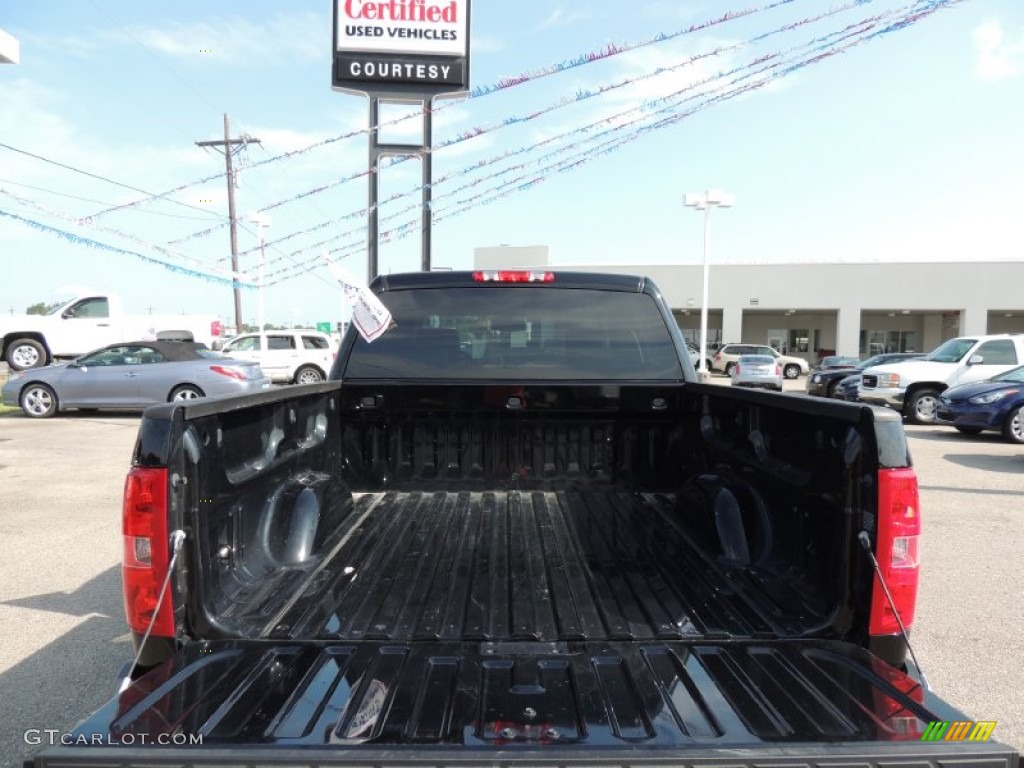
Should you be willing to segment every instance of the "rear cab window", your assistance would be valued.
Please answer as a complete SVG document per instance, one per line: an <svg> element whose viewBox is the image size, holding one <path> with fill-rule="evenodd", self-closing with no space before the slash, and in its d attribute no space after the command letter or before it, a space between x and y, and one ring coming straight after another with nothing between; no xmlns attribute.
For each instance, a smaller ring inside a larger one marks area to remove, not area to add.
<svg viewBox="0 0 1024 768"><path fill-rule="evenodd" d="M588 289L519 288L504 290L458 287L395 290L380 296L392 314L396 326L371 344L358 337L344 371L344 379L368 379L397 376L402 378L480 380L682 380L683 372L671 333L653 297L642 293Z"/></svg>

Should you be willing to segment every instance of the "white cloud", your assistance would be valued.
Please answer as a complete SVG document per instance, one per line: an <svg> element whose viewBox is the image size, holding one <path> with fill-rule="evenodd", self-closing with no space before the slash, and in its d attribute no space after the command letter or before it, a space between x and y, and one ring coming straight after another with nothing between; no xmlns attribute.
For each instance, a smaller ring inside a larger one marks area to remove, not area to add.
<svg viewBox="0 0 1024 768"><path fill-rule="evenodd" d="M34 54L38 52L57 54L62 57L96 58L102 50L102 45L90 38L91 32L76 36L52 37L31 33L21 35L21 59L26 63L35 57Z"/></svg>
<svg viewBox="0 0 1024 768"><path fill-rule="evenodd" d="M997 20L989 20L976 27L972 34L976 54L975 73L979 79L991 81L1019 76L1024 69L1024 31L1019 32L1016 40L1005 38L1002 24Z"/></svg>
<svg viewBox="0 0 1024 768"><path fill-rule="evenodd" d="M595 18L594 14L587 9L583 9L568 11L563 7L558 7L549 14L541 23L538 28L544 29L571 26L571 25L591 20Z"/></svg>
<svg viewBox="0 0 1024 768"><path fill-rule="evenodd" d="M472 53L490 53L505 50L506 46L503 40L496 37L484 34L477 34L471 40L471 47Z"/></svg>
<svg viewBox="0 0 1024 768"><path fill-rule="evenodd" d="M715 11L702 6L696 6L691 3L683 4L676 2L653 2L647 4L642 11L646 17L688 20L713 16Z"/></svg>
<svg viewBox="0 0 1024 768"><path fill-rule="evenodd" d="M250 64L256 60L266 62L304 60L316 60L324 57L323 32L324 20L320 15L311 13L289 15L279 14L269 24L255 24L238 17L222 17L215 20L188 24L173 22L159 27L132 25L110 33L115 38L129 37L155 52L200 65L212 61L236 64Z"/></svg>
<svg viewBox="0 0 1024 768"><path fill-rule="evenodd" d="M54 295L71 297L82 296L98 292L93 287L81 284L68 284L57 287L54 291Z"/></svg>

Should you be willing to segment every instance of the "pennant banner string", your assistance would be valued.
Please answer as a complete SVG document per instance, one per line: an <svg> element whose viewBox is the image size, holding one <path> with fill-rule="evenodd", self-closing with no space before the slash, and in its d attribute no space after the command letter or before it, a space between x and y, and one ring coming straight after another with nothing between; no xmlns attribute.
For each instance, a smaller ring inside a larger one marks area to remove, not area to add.
<svg viewBox="0 0 1024 768"><path fill-rule="evenodd" d="M514 77L504 79L493 85L482 86L471 92L470 98L478 98L545 77L561 73L580 66L599 61L653 44L665 42L730 21L794 2L794 0L777 0L760 8L727 13L715 19L670 33L662 33L638 42L614 45ZM365 176L373 171L367 169L346 176L330 183L304 192L261 209L265 211L332 189ZM248 167L255 167L285 157L291 157L344 138L350 138L369 133L370 128L357 130L335 138L326 140L306 148L252 163ZM170 244L179 244L188 240L206 236L222 229L231 224L222 222L173 241ZM403 122L416 115L409 114L378 125L378 129ZM424 107L422 111L429 111L435 114L460 102L454 102L438 107ZM448 142L445 147L478 136L478 132L471 132L461 138ZM511 119L498 124L493 130L522 122L522 119ZM394 164L409 161L409 156L393 159ZM216 175L202 180L199 183L223 177ZM192 185L190 184L164 194L169 194ZM874 0L857 0L858 5ZM127 204L121 207L129 207L134 204Z"/></svg>
<svg viewBox="0 0 1024 768"><path fill-rule="evenodd" d="M551 169L556 174L566 172L607 154L653 131L673 124L709 106L755 90L805 67L895 31L904 29L941 9L958 4L964 0L920 0L881 17L888 18L906 11L902 18L879 28L878 17L848 26L845 30L825 37L843 36L838 40L821 43L822 38L816 38L807 58L777 62L762 70L767 76L733 89L717 93L710 99L684 112L670 115L643 127L597 151L592 150L557 164ZM435 214L434 222L446 220L479 206L488 204L516 192L525 191L551 178L553 174L539 173L491 196L469 205L459 204ZM306 263L279 270L268 277L276 278L270 285L292 278L316 268L310 259ZM400 239L413 232L420 222L418 218L381 234L381 243ZM736 81L750 79L749 74Z"/></svg>
<svg viewBox="0 0 1024 768"><path fill-rule="evenodd" d="M532 164L540 164L553 156L572 150L579 149L587 143L599 140L604 134L600 133L581 140L576 137L590 133L596 128L613 124L619 130L642 120L650 119L650 112L654 105L696 90L717 80L724 79L744 70L755 67L770 59L779 59L795 51L809 47L824 39L843 34L845 29L794 47L784 53L776 53L760 56L749 63L714 75L693 83L670 95L654 101L649 101L611 116L606 117L585 126L579 127L529 146L507 151L456 172L440 177L431 186L435 191L446 183L473 171L487 167L514 156L525 154L560 140L571 139L569 143L528 163L509 166L500 171L470 181L449 192L434 196L434 203L499 176L523 169ZM362 209L335 219L321 223L310 229L290 234L273 242L279 242L353 218L364 218L370 209ZM294 257L354 234L366 235L364 229L347 231L291 252L289 256ZM379 204L379 207L402 198L421 194L423 187L417 186L405 192L397 193ZM392 217L421 207L418 201L392 215ZM868 18L846 28L860 26L885 16ZM631 114L641 113L641 117L627 123L620 122ZM794 27L810 23L810 19L787 26ZM270 260L267 265L272 265L282 259ZM692 99L702 95L698 93L683 100ZM842 8L847 9L859 3L852 3ZM889 15L895 15L898 11L892 11Z"/></svg>
<svg viewBox="0 0 1024 768"><path fill-rule="evenodd" d="M575 95L563 98L544 108L525 115L507 117L491 125L472 129L434 147L431 151L437 151L503 128L537 119L559 109L597 97L606 95L616 90L681 69L703 59L742 49L764 39L820 21L872 1L868 0L852 0L852 1L815 16L787 24L747 40L689 57L678 63L668 67L662 67L649 73L594 90L578 91ZM432 186L436 187L453 178L480 170L508 158L558 140L570 134L560 134L530 147L517 150L510 150L453 172L434 180ZM302 235L317 231L347 220L364 217L373 209L367 207L341 217L321 222L309 228L290 233L268 243L278 244ZM287 200L280 201L263 210L269 210L369 174L368 170L338 180L329 185L305 192ZM423 186L417 186L405 192L397 194L388 200L377 204L382 205L395 199L421 193ZM192 236L200 236L215 231L224 225L217 225ZM257 247L240 252L242 256L255 251ZM176 244L189 238L183 238L171 243ZM305 251L316 247L321 244L309 246Z"/></svg>
<svg viewBox="0 0 1024 768"><path fill-rule="evenodd" d="M133 256L147 263L157 265L176 273L191 277L196 277L208 282L231 285L235 287L253 288L253 285L236 281L206 272L177 265L143 254L77 235L0 209L0 216L16 221L41 232L59 237L73 244L116 254Z"/></svg>
<svg viewBox="0 0 1024 768"><path fill-rule="evenodd" d="M661 33L633 43L610 44L598 50L587 52L566 60L472 89L468 95L468 99L477 99L550 76L652 45L669 41L789 4L796 0L774 0L762 6L727 12L721 16L668 33ZM401 123L420 113L411 113L377 125L352 131L314 143L302 148L286 152L251 163L249 168L296 157L326 146ZM176 187L161 193L102 210L88 217L94 218L118 211L133 208L152 201L164 199L186 189L223 178L223 174L214 174ZM424 105L424 109L435 114L460 103L451 102L437 107Z"/></svg>
<svg viewBox="0 0 1024 768"><path fill-rule="evenodd" d="M35 201L17 195L4 188L0 188L0 193L8 197L18 203L44 215L59 219L77 226L88 226L93 229L111 234L150 249L170 258L175 258L191 264L204 270L210 269L209 265L201 261L125 232L113 228L92 224L85 225L75 217L51 210ZM211 274L219 273L226 279L237 279L239 275L234 275L228 271L212 268Z"/></svg>

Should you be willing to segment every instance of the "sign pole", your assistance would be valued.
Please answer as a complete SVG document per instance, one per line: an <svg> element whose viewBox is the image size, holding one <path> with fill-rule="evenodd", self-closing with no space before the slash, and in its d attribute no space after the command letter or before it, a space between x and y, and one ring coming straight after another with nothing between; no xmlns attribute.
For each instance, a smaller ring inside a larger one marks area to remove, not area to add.
<svg viewBox="0 0 1024 768"><path fill-rule="evenodd" d="M471 0L418 0L414 2L372 3L365 4L334 0L333 33L332 90L369 97L369 158L367 262L368 280L372 281L380 272L379 209L381 158L385 156L416 156L420 160L422 176L421 235L421 269L428 272L431 267L432 226L432 181L433 103L436 98L464 98L469 92ZM422 139L420 144L387 144L380 141L380 103L418 104L422 112Z"/></svg>
<svg viewBox="0 0 1024 768"><path fill-rule="evenodd" d="M380 151L379 142L379 96L370 93L369 132L369 165L370 173L368 183L368 238L367 259L368 282L373 280L378 274L379 250L379 221L378 214L379 192Z"/></svg>
<svg viewBox="0 0 1024 768"><path fill-rule="evenodd" d="M433 119L432 100L425 99L423 107L423 145L420 152L422 175L422 212L421 241L421 271L431 271L432 207L432 137Z"/></svg>

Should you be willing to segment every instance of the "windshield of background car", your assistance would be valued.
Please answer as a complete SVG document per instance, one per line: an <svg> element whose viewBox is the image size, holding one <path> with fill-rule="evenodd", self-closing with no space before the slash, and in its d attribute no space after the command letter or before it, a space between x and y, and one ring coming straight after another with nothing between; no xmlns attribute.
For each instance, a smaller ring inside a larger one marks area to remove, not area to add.
<svg viewBox="0 0 1024 768"><path fill-rule="evenodd" d="M945 342L925 357L928 361L948 363L959 362L970 350L975 344L977 340L971 339L960 338L950 340Z"/></svg>
<svg viewBox="0 0 1024 768"><path fill-rule="evenodd" d="M521 287L497 289L476 287L393 291L381 297L397 325L373 342L358 338L345 369L344 379L402 378L480 380L500 379L571 380L679 380L684 375L670 333L654 299L646 294L582 289L558 289Z"/></svg>
<svg viewBox="0 0 1024 768"><path fill-rule="evenodd" d="M770 365L774 365L776 361L773 357L766 355L742 355L739 361L741 364Z"/></svg>
<svg viewBox="0 0 1024 768"><path fill-rule="evenodd" d="M992 381L1011 382L1024 382L1024 366L1021 366L1002 373L996 376L992 377Z"/></svg>
<svg viewBox="0 0 1024 768"><path fill-rule="evenodd" d="M199 358L212 359L231 360L233 359L223 353L205 348L198 348L193 350Z"/></svg>

